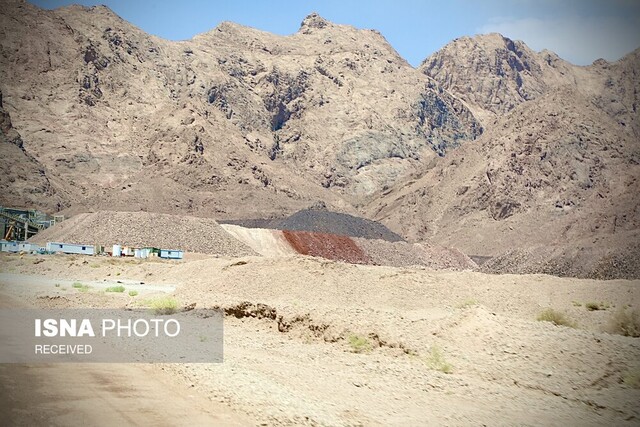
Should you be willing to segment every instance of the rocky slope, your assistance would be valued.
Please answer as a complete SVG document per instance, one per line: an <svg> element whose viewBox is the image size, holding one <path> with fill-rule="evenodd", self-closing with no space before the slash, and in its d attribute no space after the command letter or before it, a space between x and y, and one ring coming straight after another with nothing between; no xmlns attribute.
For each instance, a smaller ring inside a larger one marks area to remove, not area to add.
<svg viewBox="0 0 640 427"><path fill-rule="evenodd" d="M453 41L423 61L418 70L436 80L443 88L463 100L482 121L487 125L497 117L512 110L519 105L559 90L575 91L616 120L622 126L630 126L636 135L640 137L640 129L637 119L638 98L640 89L639 60L640 51L636 50L616 63L609 63L601 58L588 67L579 67L566 62L550 51L535 52L522 42L511 40L501 35L495 33L471 37L462 37ZM571 93L564 100L571 103Z"/></svg>
<svg viewBox="0 0 640 427"><path fill-rule="evenodd" d="M3 103L2 92L0 92L0 154L0 191L3 205L39 205L51 210L59 210L65 204L65 197L58 192L47 176L43 167L38 161L25 150L23 141L20 135L13 127L10 115L4 108ZM45 201L44 205L40 204Z"/></svg>
<svg viewBox="0 0 640 427"><path fill-rule="evenodd" d="M169 42L146 34L103 7L85 8L74 6L47 12L22 1L12 1L0 12L1 34L0 76L6 95L11 100L16 126L23 133L28 151L43 164L48 173L72 184L72 206L169 211L183 210L218 216L270 216L294 210L320 198L331 206L348 212L354 202L392 185L405 174L417 171L427 160L479 135L482 128L462 102L441 89L434 81L417 73L390 46L379 33L331 24L315 14L305 18L298 33L284 38L227 22L186 42Z"/></svg>
<svg viewBox="0 0 640 427"><path fill-rule="evenodd" d="M640 153L633 87L638 85L637 51L614 64L597 63L589 67L576 67L564 63L568 73L581 74L583 79L560 85L552 78L529 81L529 93L536 93L528 99L511 90L509 77L484 97L481 90L464 93L460 86L452 83L450 89L484 115L484 121L494 118L482 137L456 150L423 175L386 192L369 207L369 215L384 221L392 229L402 229L409 238L431 240L458 247L467 253L493 256L518 248L535 248L537 262L519 260L516 253L500 262L512 271L545 272L593 277L635 277L640 261L637 249L640 205L637 195L640 190ZM593 83L605 80L621 82L618 96L603 108L602 97L611 96L611 88ZM607 259L623 259L630 264L620 276L608 265L606 274L601 272ZM479 73L476 84L480 87L496 77L486 70ZM472 62L459 68L462 75L476 66ZM501 97L502 101L492 104L491 96ZM454 62L468 58L464 51ZM576 266L572 271L567 262Z"/></svg>

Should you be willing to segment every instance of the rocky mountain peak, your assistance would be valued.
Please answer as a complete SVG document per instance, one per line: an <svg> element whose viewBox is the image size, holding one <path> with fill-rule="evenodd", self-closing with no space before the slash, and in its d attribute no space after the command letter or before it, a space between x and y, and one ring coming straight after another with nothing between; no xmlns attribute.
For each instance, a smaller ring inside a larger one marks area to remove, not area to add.
<svg viewBox="0 0 640 427"><path fill-rule="evenodd" d="M322 29L327 27L331 24L316 12L314 12L305 17L301 24L300 31L305 34L309 33L314 29Z"/></svg>
<svg viewBox="0 0 640 427"><path fill-rule="evenodd" d="M496 33L467 37L460 37L426 59L418 69L434 79L446 89L466 101L478 118L485 122L495 119L495 115L504 114L523 102L537 98L546 92L550 83L563 80L560 72L552 71L554 67L566 68L566 63L550 52L545 56L537 53L520 41L515 41Z"/></svg>

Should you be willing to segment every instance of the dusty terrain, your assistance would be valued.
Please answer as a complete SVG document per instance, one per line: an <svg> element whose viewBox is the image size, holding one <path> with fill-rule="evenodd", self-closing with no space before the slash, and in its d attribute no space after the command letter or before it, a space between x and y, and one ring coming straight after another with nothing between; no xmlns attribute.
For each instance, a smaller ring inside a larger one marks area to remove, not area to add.
<svg viewBox="0 0 640 427"><path fill-rule="evenodd" d="M150 295L172 291L181 304L225 308L225 323L225 361L221 364L170 364L150 367L152 379L175 385L188 384L197 401L210 400L211 404L194 403L192 417L206 410L215 415L223 402L225 409L242 414L248 424L295 425L405 425L409 424L488 425L637 425L640 415L637 375L640 369L640 340L608 333L610 319L623 307L640 308L640 282L579 280L540 275L501 275L353 265L299 256L274 258L246 257L241 259L204 257L176 262L126 260L94 257L54 256L1 256L0 292L25 304L48 307L105 306L126 306ZM550 306L577 324L572 328L535 320L539 313ZM128 289L140 289L140 296L103 293L99 284L115 280L116 275ZM73 280L90 284L90 292L82 293L66 285ZM113 387L118 387L118 374L135 368L114 366ZM601 310L588 311L587 303L601 303ZM157 393L149 388L144 398L154 400ZM46 405L65 406L64 400ZM39 368L46 379L47 368ZM133 393L126 402L138 399Z"/></svg>

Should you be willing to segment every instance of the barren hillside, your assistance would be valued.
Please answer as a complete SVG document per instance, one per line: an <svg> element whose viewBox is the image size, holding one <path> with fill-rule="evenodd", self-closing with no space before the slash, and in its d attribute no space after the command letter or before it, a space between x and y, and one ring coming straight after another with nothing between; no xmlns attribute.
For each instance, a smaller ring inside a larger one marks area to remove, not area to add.
<svg viewBox="0 0 640 427"><path fill-rule="evenodd" d="M463 146L411 181L386 192L369 206L369 214L413 239L428 239L455 246L470 254L497 255L510 249L544 246L581 247L598 254L595 258L624 255L640 264L640 253L627 249L637 241L640 205L637 195L640 189L640 149L636 108L637 87L640 83L637 51L612 64L599 61L588 67L572 66L547 52L535 53L520 42L514 42L497 34L456 40L426 60L420 68L462 99L483 119L486 131L480 138ZM604 96L612 102L603 103Z"/></svg>
<svg viewBox="0 0 640 427"><path fill-rule="evenodd" d="M1 35L0 77L17 129L24 135L26 149L44 166L47 174L69 183L73 193L66 206L197 212L202 215L263 217L290 212L319 199L342 210L397 181L402 175L419 170L427 160L479 135L482 129L471 113L457 100L408 65L378 32L331 24L315 14L306 18L297 33L284 38L227 22L186 42L169 42L146 34L103 7L84 8L75 5L47 12L22 1L11 1L0 11Z"/></svg>

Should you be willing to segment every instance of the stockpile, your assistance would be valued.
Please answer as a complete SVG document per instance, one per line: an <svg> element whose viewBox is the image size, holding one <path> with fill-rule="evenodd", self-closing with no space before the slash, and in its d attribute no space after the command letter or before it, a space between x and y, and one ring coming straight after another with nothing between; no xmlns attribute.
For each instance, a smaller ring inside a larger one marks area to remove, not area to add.
<svg viewBox="0 0 640 427"><path fill-rule="evenodd" d="M283 235L292 247L300 254L313 256L356 264L370 264L371 260L367 255L350 237L321 233L315 233L303 231L283 231Z"/></svg>
<svg viewBox="0 0 640 427"><path fill-rule="evenodd" d="M380 239L393 242L404 240L401 236L393 232L383 225L371 220L342 213L332 212L325 209L303 209L282 220L274 219L261 219L226 221L227 223L249 228L267 228L283 230L314 232L371 239Z"/></svg>
<svg viewBox="0 0 640 427"><path fill-rule="evenodd" d="M455 249L416 243L413 244L405 242L390 242L382 240L375 240L360 238L353 239L357 244L367 255L370 259L372 264L400 267L417 266L424 266L435 269L453 269L457 270L472 269L476 269L477 265L467 256L459 250Z"/></svg>
<svg viewBox="0 0 640 427"><path fill-rule="evenodd" d="M136 247L154 247L168 249L178 249L190 252L214 254L225 256L235 256L256 255L255 251L229 234L214 219L141 212L121 212L102 211L93 213L80 214L39 233L30 240L42 244L53 241L68 243L109 245L118 244Z"/></svg>
<svg viewBox="0 0 640 427"><path fill-rule="evenodd" d="M612 247L605 243L598 246L546 246L512 250L493 258L482 265L481 271L496 274L546 274L563 277L587 278L604 280L617 279L634 279L640 277L640 243L631 243L621 248L616 246Z"/></svg>
<svg viewBox="0 0 640 427"><path fill-rule="evenodd" d="M316 209L306 209L298 212L285 219L278 224L278 228L284 230L316 232L355 237L361 237L371 239L380 239L393 242L403 240L403 238L390 230L385 226L377 222L343 213L339 213Z"/></svg>
<svg viewBox="0 0 640 427"><path fill-rule="evenodd" d="M261 255L269 257L274 257L292 255L297 254L296 250L290 245L283 235L282 231L260 228L247 228L236 225L228 224L221 224L222 228L236 238Z"/></svg>

